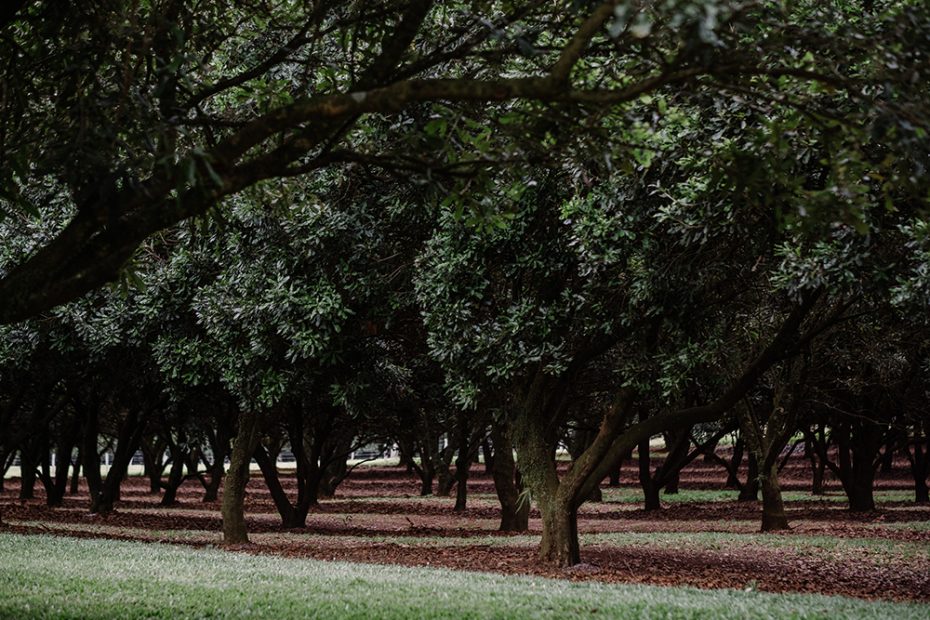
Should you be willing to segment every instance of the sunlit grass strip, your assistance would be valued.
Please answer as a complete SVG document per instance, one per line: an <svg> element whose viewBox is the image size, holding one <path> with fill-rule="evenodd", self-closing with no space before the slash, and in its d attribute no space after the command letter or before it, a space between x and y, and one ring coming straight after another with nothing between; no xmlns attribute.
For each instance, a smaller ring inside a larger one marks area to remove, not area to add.
<svg viewBox="0 0 930 620"><path fill-rule="evenodd" d="M225 618L265 617L276 618L564 618L597 616L615 618L894 618L898 620L926 618L930 607L924 605L866 601L814 595L777 595L755 592L611 585L427 569L322 562L189 549L153 544L0 534L0 617L59 618L132 618L173 617Z"/></svg>

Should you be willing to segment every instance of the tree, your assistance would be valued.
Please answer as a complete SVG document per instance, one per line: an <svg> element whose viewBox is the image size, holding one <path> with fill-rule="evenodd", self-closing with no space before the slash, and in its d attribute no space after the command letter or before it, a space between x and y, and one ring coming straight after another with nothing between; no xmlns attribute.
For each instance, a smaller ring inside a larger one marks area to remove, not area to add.
<svg viewBox="0 0 930 620"><path fill-rule="evenodd" d="M186 219L227 207L225 199L267 179L312 173L355 162L422 170L477 167L455 157L443 158L421 148L409 155L379 151L368 122L395 119L420 106L446 102L460 118L475 109L499 123L519 121L520 132L540 124L546 110L577 109L576 119L596 127L606 110L663 89L750 92L767 100L794 99L800 92L778 92L799 80L847 90L849 98L868 99L839 64L866 49L877 57L890 27L869 33L868 43L841 31L819 36L845 19L802 3L792 14L727 2L672 2L650 5L614 0L593 4L573 2L462 2L442 6L426 0L368 5L289 2L272 5L207 3L173 0L165 5L107 5L99 7L45 2L25 5L2 27L0 50L18 61L3 68L5 91L18 95L4 100L1 154L5 207L41 212L39 195L51 182L60 187L71 209L63 228L6 269L0 280L0 322L18 321L73 299L115 278L147 237ZM927 24L918 16L894 23L917 34ZM486 145L478 149L479 162L498 155ZM536 131L536 141L544 146L552 142L550 133Z"/></svg>

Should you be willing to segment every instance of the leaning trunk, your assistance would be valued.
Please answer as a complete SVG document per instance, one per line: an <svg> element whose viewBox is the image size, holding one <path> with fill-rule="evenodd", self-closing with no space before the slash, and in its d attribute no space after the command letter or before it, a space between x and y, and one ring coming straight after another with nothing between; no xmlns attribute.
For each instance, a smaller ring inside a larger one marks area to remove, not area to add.
<svg viewBox="0 0 930 620"><path fill-rule="evenodd" d="M165 486L165 493L161 500L160 505L165 506L171 506L177 503L177 491L184 481L184 475L183 470L184 468L183 455L180 449L172 451L172 466L170 470L167 484Z"/></svg>
<svg viewBox="0 0 930 620"><path fill-rule="evenodd" d="M727 479L725 483L725 488L742 488L738 476L738 472L743 460L744 442L743 438L739 437L735 443L733 449L730 462L730 466Z"/></svg>
<svg viewBox="0 0 930 620"><path fill-rule="evenodd" d="M113 510L114 504L119 498L121 485L127 473L129 464L141 441L141 436L147 421L140 418L138 413L134 411L129 413L121 428L117 442L117 447L114 453L112 464L103 483L100 492L92 497L90 513L108 513Z"/></svg>

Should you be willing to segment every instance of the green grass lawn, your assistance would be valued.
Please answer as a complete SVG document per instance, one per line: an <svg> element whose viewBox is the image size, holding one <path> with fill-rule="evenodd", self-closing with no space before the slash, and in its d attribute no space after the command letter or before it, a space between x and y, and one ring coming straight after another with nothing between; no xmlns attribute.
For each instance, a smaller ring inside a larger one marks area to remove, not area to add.
<svg viewBox="0 0 930 620"><path fill-rule="evenodd" d="M811 595L777 595L748 591L622 586L416 568L392 567L290 559L141 543L0 534L0 617L9 618L317 618L568 618L573 617L652 618L928 618L930 605L867 602L848 598Z"/></svg>

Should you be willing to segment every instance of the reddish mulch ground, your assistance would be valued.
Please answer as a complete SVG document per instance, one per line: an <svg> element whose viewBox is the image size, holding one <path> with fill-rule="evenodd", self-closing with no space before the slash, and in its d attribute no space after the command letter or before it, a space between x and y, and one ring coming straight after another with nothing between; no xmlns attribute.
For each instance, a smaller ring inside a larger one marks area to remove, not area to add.
<svg viewBox="0 0 930 620"><path fill-rule="evenodd" d="M847 512L842 501L803 500L786 503L793 528L776 539L755 537L761 508L757 502L720 501L669 503L661 512L646 512L636 503L611 501L583 506L578 525L582 533L654 534L654 541L643 535L627 544L599 542L582 546L583 565L566 570L540 565L533 550L540 528L537 514L532 516L529 537L496 533L498 512L491 479L478 466L469 482L470 506L464 513L452 513L452 498L419 499L419 481L397 468L358 468L340 488L336 498L324 501L309 516L307 529L282 531L274 506L259 476L250 481L247 509L254 542L241 551L361 562L444 567L515 574L528 574L575 580L757 589L778 592L813 592L871 598L930 601L930 508L904 500L912 486L905 463L898 463L894 472L880 475L876 491L900 491L894 501L880 502L876 512L858 515ZM40 484L35 500L17 501L18 480L8 480L0 499L5 531L172 542L200 546L217 544L221 527L218 503L201 503L202 488L194 481L182 487L176 507L159 507L157 497L147 494L148 480L127 479L116 511L108 516L88 515L86 490L66 498L64 506L53 510L45 506ZM698 461L682 473L681 489L722 489L724 476L720 467ZM783 471L782 486L785 491L807 491L809 475L806 462L796 457ZM634 493L636 472L628 462L622 473L625 493ZM837 548L817 543L812 536L845 539ZM712 533L691 541L676 539L674 533ZM284 489L294 490L295 480L284 477ZM839 495L839 486L831 480L827 492Z"/></svg>

